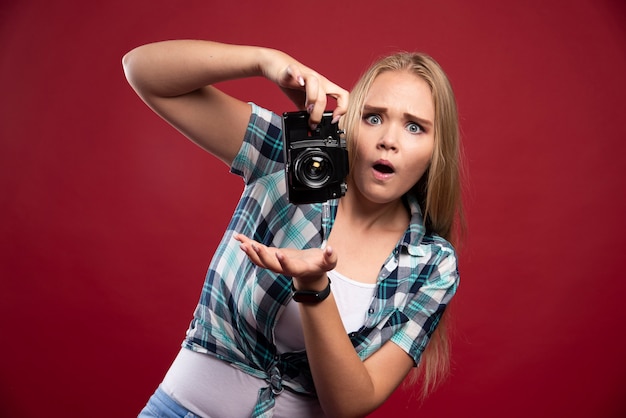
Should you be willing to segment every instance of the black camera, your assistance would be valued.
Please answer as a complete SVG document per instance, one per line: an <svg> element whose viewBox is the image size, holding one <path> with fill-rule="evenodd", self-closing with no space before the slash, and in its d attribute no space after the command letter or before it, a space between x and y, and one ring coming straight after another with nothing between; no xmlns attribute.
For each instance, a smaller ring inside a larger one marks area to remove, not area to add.
<svg viewBox="0 0 626 418"><path fill-rule="evenodd" d="M325 112L316 129L312 130L309 125L309 114L305 111L285 112L283 116L283 132L285 159L285 172L288 188L288 196L291 203L298 204L322 202L332 199L342 197L347 192L347 185L345 179L348 173L348 155L345 138L337 123L332 123L332 112Z"/></svg>

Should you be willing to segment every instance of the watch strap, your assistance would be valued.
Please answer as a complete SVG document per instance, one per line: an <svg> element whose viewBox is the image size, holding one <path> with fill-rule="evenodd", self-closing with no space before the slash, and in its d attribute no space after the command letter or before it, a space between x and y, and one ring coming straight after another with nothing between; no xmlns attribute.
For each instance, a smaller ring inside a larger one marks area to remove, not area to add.
<svg viewBox="0 0 626 418"><path fill-rule="evenodd" d="M293 281L292 284L293 300L299 303L303 303L314 304L318 303L326 299L330 295L331 287L331 282L329 277L328 279L328 283L325 289L319 291L301 290L297 290L294 286Z"/></svg>

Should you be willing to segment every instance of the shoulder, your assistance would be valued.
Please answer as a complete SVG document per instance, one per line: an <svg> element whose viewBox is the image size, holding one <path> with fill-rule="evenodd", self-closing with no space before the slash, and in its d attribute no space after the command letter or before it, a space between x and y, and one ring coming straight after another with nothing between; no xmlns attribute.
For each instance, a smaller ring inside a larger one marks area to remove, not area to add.
<svg viewBox="0 0 626 418"><path fill-rule="evenodd" d="M418 294L424 294L428 296L439 305L446 305L456 292L460 282L460 278L457 255L455 250L451 243L437 235L426 235L422 242L426 254L421 263L420 273L418 279L415 284L420 287Z"/></svg>
<svg viewBox="0 0 626 418"><path fill-rule="evenodd" d="M252 110L245 139L243 140L250 140L256 137L268 137L276 139L282 139L282 119L279 115L272 111L259 106L257 104L250 102Z"/></svg>
<svg viewBox="0 0 626 418"><path fill-rule="evenodd" d="M454 246L447 240L436 234L425 234L422 239L419 245L428 248L431 252L440 254L439 253L455 257L456 259L456 252Z"/></svg>
<svg viewBox="0 0 626 418"><path fill-rule="evenodd" d="M451 258L456 260L456 252L454 246L447 240L437 234L429 233L425 233L423 226L419 225L417 231L413 230L409 230L405 238L405 243L408 254L421 260L422 264L425 260L441 258Z"/></svg>
<svg viewBox="0 0 626 418"><path fill-rule="evenodd" d="M441 289L451 289L454 293L459 281L459 276L457 254L452 244L443 238L435 234L424 234L419 241L408 246L405 255L400 260L401 274L406 277L409 281L411 289L409 293L418 293L423 290L423 286Z"/></svg>
<svg viewBox="0 0 626 418"><path fill-rule="evenodd" d="M249 122L240 150L231 165L231 172L244 177L248 182L267 174L282 170L284 161L282 131L282 118L275 113L250 102L252 110Z"/></svg>

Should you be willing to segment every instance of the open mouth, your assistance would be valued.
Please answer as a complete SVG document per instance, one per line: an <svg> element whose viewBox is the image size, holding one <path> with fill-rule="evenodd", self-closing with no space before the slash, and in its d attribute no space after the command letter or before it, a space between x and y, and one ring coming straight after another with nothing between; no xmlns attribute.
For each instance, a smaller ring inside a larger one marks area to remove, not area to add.
<svg viewBox="0 0 626 418"><path fill-rule="evenodd" d="M386 164L378 163L376 164L374 164L373 168L377 171L382 173L385 174L390 174L394 172L394 169L390 166Z"/></svg>

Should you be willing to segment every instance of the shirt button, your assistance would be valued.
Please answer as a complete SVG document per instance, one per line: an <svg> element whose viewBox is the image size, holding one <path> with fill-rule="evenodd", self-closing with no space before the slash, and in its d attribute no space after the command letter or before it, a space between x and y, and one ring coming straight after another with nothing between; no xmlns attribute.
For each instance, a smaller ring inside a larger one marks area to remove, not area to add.
<svg viewBox="0 0 626 418"><path fill-rule="evenodd" d="M372 308L371 307L368 311L369 314L373 314L374 313L374 309Z"/></svg>

